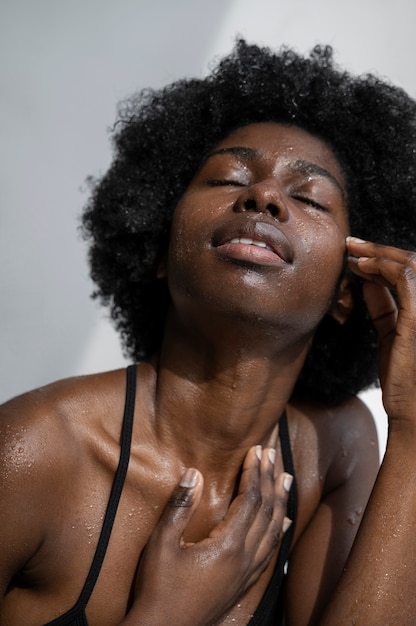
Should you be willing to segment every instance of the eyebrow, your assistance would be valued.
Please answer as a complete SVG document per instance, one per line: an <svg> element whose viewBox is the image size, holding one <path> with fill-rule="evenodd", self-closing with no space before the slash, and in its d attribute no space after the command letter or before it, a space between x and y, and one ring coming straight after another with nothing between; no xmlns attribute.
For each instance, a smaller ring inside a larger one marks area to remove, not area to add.
<svg viewBox="0 0 416 626"><path fill-rule="evenodd" d="M288 169L293 172L313 176L324 178L330 181L340 192L343 197L345 197L345 190L335 176L331 174L328 170L314 163L300 159L294 162L289 164ZM226 154L232 154L242 159L250 161L260 161L262 157L262 153L254 149L241 146L219 148L207 155L207 159L217 155Z"/></svg>
<svg viewBox="0 0 416 626"><path fill-rule="evenodd" d="M329 171L314 163L308 161L302 160L298 160L289 165L289 169L294 172L298 172L307 175L316 176L325 178L334 184L338 189L343 196L345 196L345 190L335 176L330 173Z"/></svg>
<svg viewBox="0 0 416 626"><path fill-rule="evenodd" d="M260 152L251 148L239 146L233 147L227 147L221 148L212 152L208 154L207 159L212 157L212 156L224 154L232 154L247 160L256 161L260 160L261 156Z"/></svg>

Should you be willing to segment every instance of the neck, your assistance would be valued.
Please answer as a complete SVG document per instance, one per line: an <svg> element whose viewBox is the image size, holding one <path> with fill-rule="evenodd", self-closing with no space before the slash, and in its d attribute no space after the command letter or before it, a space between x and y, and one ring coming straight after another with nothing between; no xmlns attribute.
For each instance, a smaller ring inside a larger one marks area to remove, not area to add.
<svg viewBox="0 0 416 626"><path fill-rule="evenodd" d="M236 466L240 467L242 459L250 446L260 444L265 445L290 397L310 346L310 338L288 344L287 340L280 339L277 333L266 335L252 331L243 333L234 326L216 335L215 339L199 335L195 337L168 321L163 346L155 366L157 375L154 390L154 423L156 435L163 446L176 451L175 456L181 459L184 466L195 466L205 473L216 472L223 467L230 467L234 457Z"/></svg>

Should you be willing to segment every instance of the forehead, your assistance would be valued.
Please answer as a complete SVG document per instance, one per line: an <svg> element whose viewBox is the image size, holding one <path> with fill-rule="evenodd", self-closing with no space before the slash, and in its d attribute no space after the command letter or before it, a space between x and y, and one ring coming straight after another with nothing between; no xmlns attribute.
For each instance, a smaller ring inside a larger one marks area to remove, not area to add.
<svg viewBox="0 0 416 626"><path fill-rule="evenodd" d="M345 182L342 168L332 149L320 138L296 126L280 124L272 122L262 122L245 126L231 133L216 146L214 153L223 148L244 147L252 149L263 159L277 165L289 163L293 161L300 160L314 164L330 173L337 181L341 187L345 190Z"/></svg>

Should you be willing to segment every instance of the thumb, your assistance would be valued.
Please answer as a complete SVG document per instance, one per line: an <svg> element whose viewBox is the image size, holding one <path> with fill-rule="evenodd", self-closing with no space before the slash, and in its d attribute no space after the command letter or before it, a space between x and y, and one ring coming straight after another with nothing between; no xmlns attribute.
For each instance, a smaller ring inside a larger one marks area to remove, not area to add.
<svg viewBox="0 0 416 626"><path fill-rule="evenodd" d="M203 476L196 468L188 468L182 476L167 503L157 526L157 532L163 532L175 537L180 542L185 529L191 518L201 499L203 487Z"/></svg>

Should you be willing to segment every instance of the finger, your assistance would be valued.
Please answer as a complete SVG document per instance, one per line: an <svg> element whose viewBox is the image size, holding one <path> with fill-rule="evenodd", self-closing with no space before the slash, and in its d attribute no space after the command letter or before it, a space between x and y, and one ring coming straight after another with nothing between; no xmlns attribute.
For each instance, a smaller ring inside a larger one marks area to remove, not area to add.
<svg viewBox="0 0 416 626"><path fill-rule="evenodd" d="M287 502L287 494L284 488L282 490L282 477L280 474L275 481L274 472L274 467L276 452L275 448L269 448L263 451L260 466L260 472L261 504L258 510L255 518L247 533L246 544L246 548L251 552L255 553L267 534L269 539L267 543L270 547L278 544L283 518L286 512ZM262 553L258 558L261 562L265 556Z"/></svg>
<svg viewBox="0 0 416 626"><path fill-rule="evenodd" d="M383 257L402 264L412 266L416 266L416 259L414 251L407 250L363 240L355 237L346 237L346 244L349 254L358 257Z"/></svg>
<svg viewBox="0 0 416 626"><path fill-rule="evenodd" d="M241 542L241 538L245 538L246 547L254 553L269 525L275 511L275 488L274 469L276 454L275 448L268 448L264 449L260 446L254 446L248 452L245 459L237 497L233 500L227 513L222 522L210 533L210 537L226 536L235 537L237 541Z"/></svg>
<svg viewBox="0 0 416 626"><path fill-rule="evenodd" d="M247 453L243 463L242 472L238 492L238 496L258 486L260 475L260 465L263 452L263 449L261 445L257 445L250 448Z"/></svg>
<svg viewBox="0 0 416 626"><path fill-rule="evenodd" d="M279 545L283 537L293 522L287 516L287 504L290 491L293 481L293 476L283 471L275 481L274 492L274 500L273 513L257 547L254 559L256 568L253 572L253 576L258 576L259 570L264 571L267 567L276 549Z"/></svg>
<svg viewBox="0 0 416 626"><path fill-rule="evenodd" d="M268 526L267 531L259 547L259 558L265 557L277 546L281 539L283 534L288 530L292 522L287 516L287 507L289 495L293 482L293 476L286 472L282 472L276 480L274 488L274 499L273 514Z"/></svg>
<svg viewBox="0 0 416 626"><path fill-rule="evenodd" d="M382 286L386 286L392 290L397 291L399 278L407 266L384 257L349 257L348 262L350 269L366 281L374 282Z"/></svg>
<svg viewBox="0 0 416 626"><path fill-rule="evenodd" d="M353 273L361 278L366 282L373 282L383 287L387 287L389 289L393 289L393 285L386 280L379 272L371 272L372 267L367 262L372 259L369 257L348 257L347 261L349 268Z"/></svg>
<svg viewBox="0 0 416 626"><path fill-rule="evenodd" d="M232 502L229 509L230 516L235 515L239 520L242 525L251 524L261 503L260 482L260 470L263 451L262 446L258 445L250 448L247 453L243 463L242 472L239 484L237 497Z"/></svg>
<svg viewBox="0 0 416 626"><path fill-rule="evenodd" d="M274 468L276 453L275 448L268 448L264 449L260 446L254 446L247 454L243 467L243 472L238 495L232 503L223 521L210 533L210 537L215 537L230 549L239 553L243 557L254 578L259 575L259 568L263 564L265 557L263 550L259 560L257 553L260 545L269 528L275 512L275 489ZM273 542L269 541L269 545Z"/></svg>
<svg viewBox="0 0 416 626"><path fill-rule="evenodd" d="M185 529L200 501L202 495L203 485L203 477L201 473L194 468L188 468L184 473L171 495L166 505L161 517L155 530L156 534L164 533L164 535L169 535L176 538L180 543Z"/></svg>
<svg viewBox="0 0 416 626"><path fill-rule="evenodd" d="M210 534L210 537L217 537L222 534L225 537L234 538L239 541L246 536L249 529L254 521L262 502L260 483L260 466L263 453L262 446L258 445L250 448L247 453L244 461L237 495L231 503L229 508L224 518L213 530Z"/></svg>
<svg viewBox="0 0 416 626"><path fill-rule="evenodd" d="M265 444L265 448L272 448L276 449L277 447L278 440L279 434L279 423L277 422L266 442Z"/></svg>
<svg viewBox="0 0 416 626"><path fill-rule="evenodd" d="M397 294L401 309L410 313L413 318L416 311L416 274L413 268L409 265L403 265L397 262L384 258L375 258L361 257L357 259L349 259L350 268L366 280L373 282L382 286L386 286Z"/></svg>
<svg viewBox="0 0 416 626"><path fill-rule="evenodd" d="M277 450L279 443L279 422L277 422L270 435L266 443L265 447L268 449L272 449ZM276 477L283 469L281 458L276 456L274 466L274 476Z"/></svg>
<svg viewBox="0 0 416 626"><path fill-rule="evenodd" d="M346 244L348 250L351 256L348 259L349 265L353 272L365 279L387 286L406 298L409 294L409 288L414 294L416 285L416 253L408 250L404 250L390 246L382 245L352 237L347 237Z"/></svg>
<svg viewBox="0 0 416 626"><path fill-rule="evenodd" d="M250 551L255 552L267 529L274 515L275 497L275 468L276 450L272 448L263 449L260 464L260 491L261 501L255 516L246 536L246 548Z"/></svg>

